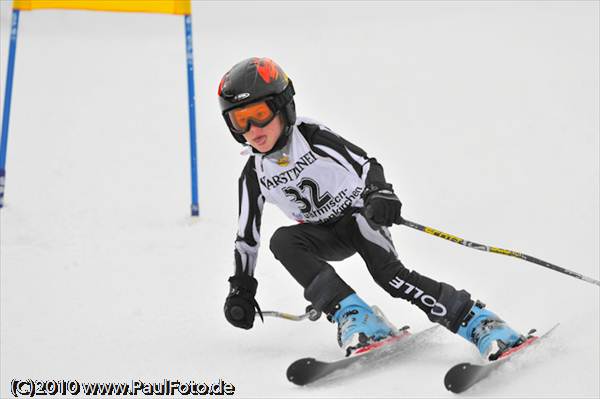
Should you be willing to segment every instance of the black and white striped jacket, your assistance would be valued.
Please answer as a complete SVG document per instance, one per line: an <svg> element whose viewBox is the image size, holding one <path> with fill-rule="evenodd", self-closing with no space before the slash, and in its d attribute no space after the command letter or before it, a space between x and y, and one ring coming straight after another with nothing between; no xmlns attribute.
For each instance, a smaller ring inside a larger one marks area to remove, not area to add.
<svg viewBox="0 0 600 399"><path fill-rule="evenodd" d="M382 187L386 185L382 166L373 158L369 158L365 151L341 137L317 122L304 118L298 118L286 145L281 149L267 155L253 152L249 149L250 156L239 179L239 227L235 244L235 274L244 274L254 275L258 250L260 243L260 230L262 210L265 202L274 203L290 218L300 223L311 223L318 224L336 221L347 211L364 206L361 196L366 186Z"/></svg>

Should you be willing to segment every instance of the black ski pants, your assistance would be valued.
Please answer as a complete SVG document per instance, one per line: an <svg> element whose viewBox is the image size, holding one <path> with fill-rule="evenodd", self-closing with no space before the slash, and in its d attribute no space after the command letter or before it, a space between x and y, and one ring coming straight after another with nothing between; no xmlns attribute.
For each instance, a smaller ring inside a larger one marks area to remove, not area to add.
<svg viewBox="0 0 600 399"><path fill-rule="evenodd" d="M374 280L393 297L398 297L408 301L423 310L431 321L436 322L455 332L473 304L469 293L463 290L458 291L449 284L437 281L405 268L398 258L389 232L386 227L371 225L361 213L348 213L336 222L321 225L313 224L300 224L278 228L270 240L270 248L274 255L285 267L304 289L304 296L317 309L331 316L339 307L339 302L355 291L344 282L327 261L341 261L358 252L365 262L368 269Z"/></svg>

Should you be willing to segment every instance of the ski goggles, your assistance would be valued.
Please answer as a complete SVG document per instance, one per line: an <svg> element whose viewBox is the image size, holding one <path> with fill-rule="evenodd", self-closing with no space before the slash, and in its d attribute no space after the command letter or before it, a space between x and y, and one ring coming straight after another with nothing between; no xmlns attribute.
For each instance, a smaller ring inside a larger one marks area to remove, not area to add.
<svg viewBox="0 0 600 399"><path fill-rule="evenodd" d="M260 101L243 107L231 109L224 114L226 121L231 132L237 134L244 134L248 132L252 125L263 128L274 119L277 114L269 105L266 101Z"/></svg>

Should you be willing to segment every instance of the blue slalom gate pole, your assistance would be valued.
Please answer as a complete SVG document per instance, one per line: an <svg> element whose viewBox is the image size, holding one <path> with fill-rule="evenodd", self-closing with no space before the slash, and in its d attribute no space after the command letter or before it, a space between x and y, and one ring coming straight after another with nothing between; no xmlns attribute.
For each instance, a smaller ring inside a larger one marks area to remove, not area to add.
<svg viewBox="0 0 600 399"><path fill-rule="evenodd" d="M198 193L197 170L196 139L196 125L195 102L194 76L193 57L192 35L191 14L189 14L184 16L185 25L186 47L187 70L188 86L189 121L190 137L190 149L191 171L191 191L192 195L191 214L193 216L199 216Z"/></svg>
<svg viewBox="0 0 600 399"><path fill-rule="evenodd" d="M16 52L17 35L18 35L19 10L13 9L12 17L11 30L8 61L4 99L3 115L2 122L2 130L0 142L0 208L2 208L4 204L4 196L6 171L5 171L7 151L8 131L9 124L13 81Z"/></svg>

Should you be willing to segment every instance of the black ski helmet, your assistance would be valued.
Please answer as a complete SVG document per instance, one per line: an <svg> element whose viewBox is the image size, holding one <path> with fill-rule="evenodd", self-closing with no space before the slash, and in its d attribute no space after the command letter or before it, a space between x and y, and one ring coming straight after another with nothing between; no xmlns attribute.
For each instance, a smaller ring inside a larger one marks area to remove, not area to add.
<svg viewBox="0 0 600 399"><path fill-rule="evenodd" d="M292 82L279 65L269 58L260 58L254 57L242 61L233 66L222 78L218 90L219 101L222 114L234 139L242 144L246 142L242 134L237 134L232 131L227 112L232 109L240 107L259 101L265 101L274 113L280 112L284 119L285 126L282 134L289 134L290 128L296 120L295 104L293 98L295 93Z"/></svg>

